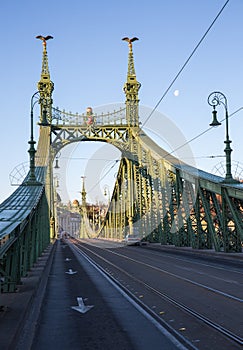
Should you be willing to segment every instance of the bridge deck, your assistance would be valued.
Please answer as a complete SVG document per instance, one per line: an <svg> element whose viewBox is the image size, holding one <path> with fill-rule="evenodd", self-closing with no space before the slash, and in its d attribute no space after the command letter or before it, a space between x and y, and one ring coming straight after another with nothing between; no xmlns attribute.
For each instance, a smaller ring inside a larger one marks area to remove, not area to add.
<svg viewBox="0 0 243 350"><path fill-rule="evenodd" d="M18 293L8 293L2 295L2 304L3 308L0 320L0 342L4 349L8 349L13 348L19 340L20 333L23 333L23 327L28 318L28 313L33 307L34 296L38 296L37 290L39 285L45 292L45 287L50 271L53 254L57 255L57 260L55 264L55 276L51 273L51 281L58 286L66 280L72 300L63 297L63 289L60 289L57 300L56 296L57 287L52 289L55 295L53 300L58 304L58 315L60 315L59 311L65 309L69 312L69 319L72 312L77 322L82 322L82 318L89 328L87 332L94 332L93 341L98 341L98 335L97 331L102 322L102 317L104 317L109 321L112 317L106 304L99 304L104 301L101 296L97 291L97 285L90 283L89 277L92 276L95 280L95 276L93 272L87 276L83 270L74 263L74 256L67 246L64 250L60 245L56 253L51 245L45 253L39 259L35 267L31 272L28 278L24 279L23 285L21 285ZM188 252L188 255L203 256L206 258L209 256L215 257L221 260L243 261L243 254L228 254L205 251L193 251L186 248L165 247L161 248L167 250L178 251L182 253ZM96 306L86 314L82 315L71 309L71 305L75 305L77 296L82 296L89 297L88 304ZM78 271L78 275L70 276L64 274L67 269L69 265L65 262L67 256L72 258L72 268ZM102 339L110 334L110 328L103 327ZM34 322L32 322L27 330L27 336L33 337L32 333ZM150 247L160 251L161 245L151 245ZM85 348L85 341L89 340L87 336L83 336L83 345ZM113 296L107 304L115 304ZM53 335L54 330L50 326L48 331ZM98 310L101 310L103 314L97 317ZM124 309L117 307L120 315ZM137 329L138 327L136 321L132 321L130 313L130 322L135 322ZM79 290L80 294L72 287L76 286ZM40 308L40 299L36 300ZM94 324L98 327L90 327L90 324ZM81 332L85 332L85 328L81 328ZM72 330L69 326L68 334ZM69 345L72 338L68 338ZM118 350L119 346L112 346ZM82 283L79 282L82 275ZM34 314L37 318L39 314ZM58 321L54 326L57 327ZM65 325L63 329L67 329ZM79 283L76 283L78 279Z"/></svg>
<svg viewBox="0 0 243 350"><path fill-rule="evenodd" d="M77 349L81 347L85 349L98 348L115 349L137 349L144 350L150 347L159 350L162 344L169 350L177 349L170 339L160 332L116 290L96 271L85 261L79 262L69 247L63 248L63 244L58 240L52 252L52 265L43 270L42 265L38 276L38 280L31 275L26 284L26 288L20 287L20 292L11 299L11 295L4 295L5 309L5 314L0 320L0 343L6 348L14 348L18 344L26 348L47 349L55 347L66 348L70 347ZM86 303L95 306L85 314L72 310L71 306L77 306L77 296L89 298ZM78 274L73 276L66 275L67 265L63 264L66 256L71 257L72 266ZM44 277L45 282L42 292L36 287ZM49 273L55 270L55 279L51 279L47 282ZM29 290L39 297L31 301ZM41 299L46 307L40 310ZM38 329L34 328L40 315ZM80 278L84 282L80 284ZM45 257L48 266L49 262ZM69 321L67 327L67 317ZM60 329L64 330L60 334ZM146 328L146 334L143 333Z"/></svg>

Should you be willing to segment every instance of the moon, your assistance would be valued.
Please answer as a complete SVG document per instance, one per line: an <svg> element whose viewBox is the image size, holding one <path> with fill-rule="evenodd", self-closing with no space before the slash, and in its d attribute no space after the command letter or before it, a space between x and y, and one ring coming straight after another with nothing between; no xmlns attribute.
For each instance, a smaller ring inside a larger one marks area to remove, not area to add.
<svg viewBox="0 0 243 350"><path fill-rule="evenodd" d="M175 97L179 96L179 92L180 94L179 90L175 90L174 92L174 96L177 96Z"/></svg>

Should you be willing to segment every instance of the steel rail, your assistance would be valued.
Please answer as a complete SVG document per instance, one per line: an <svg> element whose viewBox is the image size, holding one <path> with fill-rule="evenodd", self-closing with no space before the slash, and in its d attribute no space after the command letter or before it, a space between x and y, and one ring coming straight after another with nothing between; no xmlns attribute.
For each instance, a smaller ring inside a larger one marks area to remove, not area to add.
<svg viewBox="0 0 243 350"><path fill-rule="evenodd" d="M204 316L183 304L177 301L173 298L164 293L163 293L147 284L147 283L135 277L123 269L119 267L95 252L88 248L80 245L80 243L76 241L75 246L78 246L94 255L100 259L107 263L121 272L137 283L143 286L147 289L154 294L167 301L189 314L195 318L203 322L209 326L233 341L239 345L243 345L243 338L234 333L222 326L212 321L208 318ZM96 261L95 264L99 266L109 277L111 277ZM133 298L140 302L138 303L144 304L137 298L133 294ZM116 283L120 284L113 276L112 278ZM150 311L156 315L151 309ZM123 286L124 290L127 288ZM129 296L131 293L129 290Z"/></svg>
<svg viewBox="0 0 243 350"><path fill-rule="evenodd" d="M202 284L180 276L164 270L155 266L150 265L146 263L139 261L125 255L116 253L117 252L109 251L111 253L122 257L134 262L158 271L184 281L192 284L205 289L216 294L218 294L229 299L242 303L243 301L243 299L241 299L232 295L230 295L221 291Z"/></svg>
<svg viewBox="0 0 243 350"><path fill-rule="evenodd" d="M111 280L113 284L119 287L135 304L139 305L141 309L142 309L156 322L166 329L168 333L169 333L173 336L183 345L187 347L187 350L198 350L189 340L184 337L173 328L165 321L162 319L152 310L144 303L139 299L127 288L120 282L115 278L109 274L106 270L81 249L77 246L80 244L73 244L73 246L77 253L80 254L85 257L87 261L96 267L98 271L99 271L104 275L106 276L108 280ZM105 260L104 257L103 260Z"/></svg>

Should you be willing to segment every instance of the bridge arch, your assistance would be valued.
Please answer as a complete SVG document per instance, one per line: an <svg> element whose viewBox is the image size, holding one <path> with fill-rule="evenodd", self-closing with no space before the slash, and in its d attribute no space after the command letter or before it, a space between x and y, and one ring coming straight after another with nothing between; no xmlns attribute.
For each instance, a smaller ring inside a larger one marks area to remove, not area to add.
<svg viewBox="0 0 243 350"><path fill-rule="evenodd" d="M94 116L90 108L82 115L68 113L53 107L52 94L54 85L50 79L46 46L43 41L43 53L41 79L38 84L40 111L40 132L36 152L33 134L30 140L30 173L19 187L0 207L0 266L2 291L14 291L17 285L49 243L56 237L55 226L55 213L53 179L53 162L58 153L65 145L79 141L99 141L109 143L121 150L122 155L106 219L100 233L101 237L122 239L127 230L132 234L136 224L142 237L153 242L203 249L212 249L228 252L241 252L243 241L243 185L239 183L226 183L223 178L197 169L181 161L172 155L168 159L168 152L161 148L139 127L139 103L138 94L141 84L137 81L133 61L132 40L126 38L129 43L128 66L127 78L124 88L126 99L124 108L106 115ZM31 105L31 123L33 123L33 105Z"/></svg>
<svg viewBox="0 0 243 350"><path fill-rule="evenodd" d="M112 192L114 181L115 183L115 172L117 172L118 165L122 157L122 153L118 148L107 142L93 141L74 141L67 144L62 148L60 153L53 163L53 173L58 179L61 198L65 203L81 196L77 193L80 191L80 184L81 178L83 175L86 179L87 200L94 203L97 199L104 200L103 192L105 184L109 184L109 191Z"/></svg>
<svg viewBox="0 0 243 350"><path fill-rule="evenodd" d="M126 38L129 48L127 77L124 89L126 100L124 106L119 110L107 114L95 115L90 107L81 115L63 111L52 107L52 100L51 96L54 85L50 81L47 58L46 46L43 51L43 65L41 80L38 85L40 93L41 115L40 121L41 129L37 153L40 157L48 154L48 162L46 157L47 174L46 181L49 185L50 203L52 199L51 179L52 175L52 164L56 155L67 144L79 141L99 141L109 143L121 150L122 157L110 205L110 214L107 218L108 230L119 231L119 235L124 231L124 227L128 225L131 233L134 225L139 221L142 233L149 232L150 239L165 243L202 248L214 248L218 250L241 250L241 242L243 238L243 226L242 222L243 210L243 193L241 184L226 184L221 177L209 174L185 163L162 149L140 129L139 116L139 102L138 93L141 85L137 80L134 65L132 44L133 40ZM45 85L41 84L42 79L49 83Z"/></svg>

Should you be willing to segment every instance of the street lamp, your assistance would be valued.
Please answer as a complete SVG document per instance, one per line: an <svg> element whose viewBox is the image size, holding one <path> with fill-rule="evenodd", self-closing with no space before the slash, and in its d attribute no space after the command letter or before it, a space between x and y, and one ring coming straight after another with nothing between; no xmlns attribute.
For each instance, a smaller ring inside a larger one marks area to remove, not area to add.
<svg viewBox="0 0 243 350"><path fill-rule="evenodd" d="M226 131L226 139L224 142L226 146L225 147L224 152L225 150L226 160L226 172L225 179L222 181L225 183L239 183L237 180L233 179L231 171L231 154L232 150L230 146L231 141L232 142L229 138L229 130L228 113L227 100L224 94L220 92L214 92L209 95L208 100L208 104L213 107L213 120L210 126L218 126L222 124L217 120L217 115L216 106L223 104L221 105L223 105L225 109Z"/></svg>
<svg viewBox="0 0 243 350"><path fill-rule="evenodd" d="M111 238L112 234L111 227L111 203L110 190L108 185L105 185L104 190L104 196L107 197L108 203L107 202L106 217L108 211L108 218L107 222L105 226L105 237L110 238Z"/></svg>
<svg viewBox="0 0 243 350"><path fill-rule="evenodd" d="M108 206L110 202L110 191L108 186L106 185L105 184L104 191L104 196L107 197L108 202Z"/></svg>
<svg viewBox="0 0 243 350"><path fill-rule="evenodd" d="M35 102L34 99L37 94L39 94L39 91L38 91L34 93L31 98L31 105L30 124L30 141L28 142L30 146L29 150L28 151L30 159L29 168L29 176L27 182L25 182L25 185L31 185L35 186L38 185L42 185L41 183L36 180L35 169L35 155L36 151L34 146L36 142L34 141L33 128L33 110L36 103L40 101L39 100L38 98Z"/></svg>
<svg viewBox="0 0 243 350"><path fill-rule="evenodd" d="M60 167L58 161L60 156L60 152L59 151L56 155L55 163L56 161L54 168L55 169L59 169Z"/></svg>

